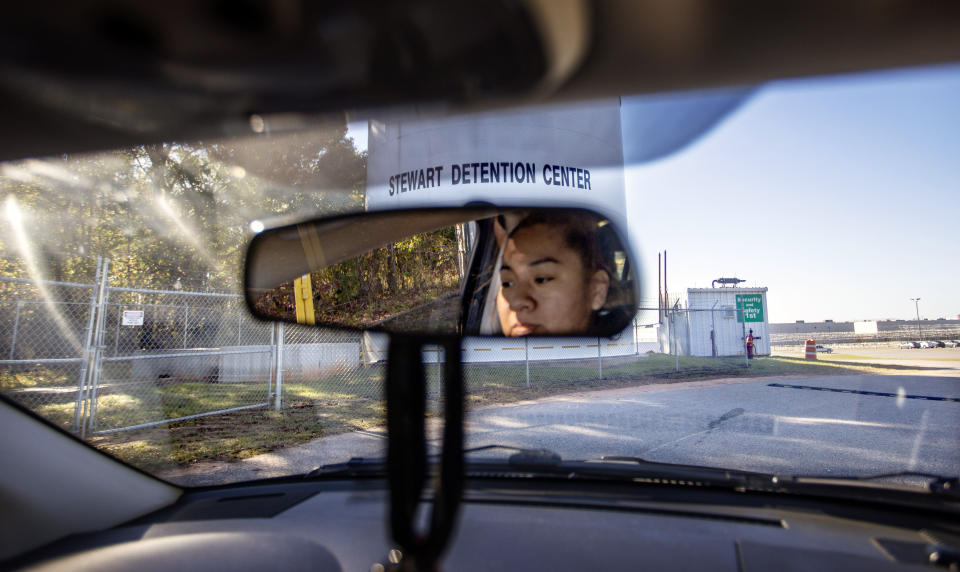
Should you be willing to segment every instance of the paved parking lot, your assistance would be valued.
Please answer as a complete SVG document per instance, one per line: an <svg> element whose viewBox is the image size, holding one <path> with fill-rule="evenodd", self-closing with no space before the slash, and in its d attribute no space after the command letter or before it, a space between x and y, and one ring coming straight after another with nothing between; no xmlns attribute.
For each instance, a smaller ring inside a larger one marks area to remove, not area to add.
<svg viewBox="0 0 960 572"><path fill-rule="evenodd" d="M960 471L960 378L953 376L911 375L856 375L838 376L709 380L576 393L509 405L490 407L469 413L467 420L467 447L493 444L551 450L568 459L591 459L606 455L635 456L655 461L697 464L788 474L860 475L900 471L920 471L956 476ZM345 461L354 456L375 457L385 456L386 436L377 430L333 436L233 463L209 463L168 474L177 482L188 484L241 480L304 472L318 465ZM508 455L508 450L482 451L475 456Z"/></svg>
<svg viewBox="0 0 960 572"><path fill-rule="evenodd" d="M519 406L507 406L479 412L470 417L469 444L473 446L493 443L553 450L566 458L594 458L604 455L636 456L655 461L698 464L783 473L828 474L864 474L912 470L957 475L960 471L960 380L954 377L861 375L775 379L771 378L702 387L655 386L659 391L622 391Z"/></svg>

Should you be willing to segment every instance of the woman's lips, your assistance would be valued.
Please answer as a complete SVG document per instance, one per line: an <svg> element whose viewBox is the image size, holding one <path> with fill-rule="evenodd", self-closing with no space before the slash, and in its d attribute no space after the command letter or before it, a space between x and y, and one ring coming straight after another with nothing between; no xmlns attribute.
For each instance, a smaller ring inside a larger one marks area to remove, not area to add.
<svg viewBox="0 0 960 572"><path fill-rule="evenodd" d="M532 334L536 330L538 326L537 324L517 323L511 329L511 337L517 337L524 336Z"/></svg>

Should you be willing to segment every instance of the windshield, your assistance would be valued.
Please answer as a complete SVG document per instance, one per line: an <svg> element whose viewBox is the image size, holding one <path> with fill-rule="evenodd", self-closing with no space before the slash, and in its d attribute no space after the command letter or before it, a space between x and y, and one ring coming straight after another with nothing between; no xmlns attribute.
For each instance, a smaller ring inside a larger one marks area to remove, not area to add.
<svg viewBox="0 0 960 572"><path fill-rule="evenodd" d="M547 449L567 460L615 456L783 474L853 476L909 471L956 477L960 471L960 278L954 232L960 208L960 67L936 68L777 83L750 89L633 97L568 106L442 118L374 118L279 134L255 116L248 136L212 141L155 144L98 153L8 162L0 165L4 218L0 238L0 393L111 455L179 485L208 485L304 473L320 465L385 456L385 336L261 321L250 316L242 297L242 264L247 242L263 229L320 215L404 207L485 203L594 208L630 237L642 306L624 332L610 338L540 338L518 325L515 337L469 338L462 343L467 393L466 445ZM393 311L369 306L386 291L404 291L402 311L419 305L429 254L439 252L454 274L495 231L466 227L424 235L380 249L378 270L355 283L330 275L314 295L317 305L345 319ZM424 349L432 417L440 405L442 350ZM520 257L509 260L505 287L526 284ZM506 459L511 448L487 448L468 458ZM359 307L350 300L360 291L370 301ZM624 273L624 254L612 264Z"/></svg>

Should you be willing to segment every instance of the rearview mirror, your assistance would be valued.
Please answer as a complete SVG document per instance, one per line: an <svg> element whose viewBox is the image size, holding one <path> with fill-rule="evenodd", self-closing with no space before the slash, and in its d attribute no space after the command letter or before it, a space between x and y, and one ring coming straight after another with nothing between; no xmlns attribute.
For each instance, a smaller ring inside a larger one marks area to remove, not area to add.
<svg viewBox="0 0 960 572"><path fill-rule="evenodd" d="M606 218L585 209L506 208L482 207L424 209L370 212L315 220L263 231L254 238L248 250L245 272L245 291L249 309L260 318L329 327L431 335L572 335L609 336L624 330L635 313L638 298L631 257L620 234Z"/></svg>

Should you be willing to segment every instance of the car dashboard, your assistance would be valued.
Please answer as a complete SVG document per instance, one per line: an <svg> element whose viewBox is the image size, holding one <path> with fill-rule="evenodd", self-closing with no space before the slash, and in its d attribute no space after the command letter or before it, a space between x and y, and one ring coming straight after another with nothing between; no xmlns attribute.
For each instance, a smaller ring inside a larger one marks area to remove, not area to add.
<svg viewBox="0 0 960 572"><path fill-rule="evenodd" d="M685 484L627 485L475 475L467 481L458 527L440 566L446 570L703 569L739 571L770 570L896 570L947 569L960 537L955 518L911 510L894 510L845 501L825 502L773 494L714 490ZM371 570L388 569L393 547L388 537L388 491L385 479L364 478L355 480L283 481L187 491L174 505L112 529L67 538L8 563L8 569L182 570Z"/></svg>

